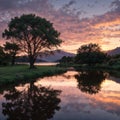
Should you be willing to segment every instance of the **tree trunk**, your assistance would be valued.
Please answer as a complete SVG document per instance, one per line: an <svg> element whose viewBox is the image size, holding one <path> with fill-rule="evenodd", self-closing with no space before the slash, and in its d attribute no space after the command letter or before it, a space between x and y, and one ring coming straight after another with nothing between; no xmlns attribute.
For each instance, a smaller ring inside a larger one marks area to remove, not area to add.
<svg viewBox="0 0 120 120"><path fill-rule="evenodd" d="M35 68L34 63L31 59L30 64L30 69L34 69Z"/></svg>
<svg viewBox="0 0 120 120"><path fill-rule="evenodd" d="M28 68L32 69L36 68L34 65L35 61L34 57L30 56L29 59L29 61L30 67Z"/></svg>
<svg viewBox="0 0 120 120"><path fill-rule="evenodd" d="M15 56L12 56L11 65L14 66L15 64Z"/></svg>

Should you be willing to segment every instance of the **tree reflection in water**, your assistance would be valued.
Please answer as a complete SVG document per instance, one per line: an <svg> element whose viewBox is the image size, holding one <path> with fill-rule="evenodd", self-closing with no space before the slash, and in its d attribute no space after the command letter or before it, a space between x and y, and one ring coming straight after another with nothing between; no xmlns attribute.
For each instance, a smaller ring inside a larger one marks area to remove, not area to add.
<svg viewBox="0 0 120 120"><path fill-rule="evenodd" d="M83 92L90 94L94 94L98 93L101 89L101 85L104 80L105 80L106 76L106 74L104 72L100 71L82 71L77 75L75 75L75 77L77 80L78 84L78 88Z"/></svg>
<svg viewBox="0 0 120 120"><path fill-rule="evenodd" d="M60 108L58 104L60 103L60 98L58 98L60 91L56 90L53 90L53 89L49 87L35 86L34 83L30 83L30 86L26 89L28 90L19 91L16 89L15 88L11 90L7 93L6 93L4 97L6 98L7 102L2 104L3 108L3 114L8 116L8 120L46 120L52 118L55 113L56 109L58 111Z"/></svg>

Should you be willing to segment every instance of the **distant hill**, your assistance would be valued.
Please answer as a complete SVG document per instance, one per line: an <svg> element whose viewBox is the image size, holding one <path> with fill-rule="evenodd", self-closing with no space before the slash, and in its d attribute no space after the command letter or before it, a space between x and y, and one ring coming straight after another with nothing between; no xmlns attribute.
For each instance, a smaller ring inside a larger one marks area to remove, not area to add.
<svg viewBox="0 0 120 120"><path fill-rule="evenodd" d="M29 62L29 60L27 56L20 56L18 57L17 57L15 61L18 62ZM36 59L36 62L48 62L41 59Z"/></svg>
<svg viewBox="0 0 120 120"><path fill-rule="evenodd" d="M113 81L115 81L115 82L120 84L120 78L118 77L110 76L109 79Z"/></svg>
<svg viewBox="0 0 120 120"><path fill-rule="evenodd" d="M75 54L67 52L60 50L56 50L51 52L53 53L49 55L44 55L41 57L38 56L36 60L36 62L55 62L59 60L64 56L68 56L73 57L75 56ZM28 57L26 56L19 56L18 58L17 56L16 62L29 62Z"/></svg>
<svg viewBox="0 0 120 120"><path fill-rule="evenodd" d="M59 60L64 56L68 56L72 57L76 55L75 54L67 52L60 50L56 50L52 52L54 53L46 56L45 55L41 57L36 58L39 59L40 59L44 61L50 62L54 62Z"/></svg>
<svg viewBox="0 0 120 120"><path fill-rule="evenodd" d="M115 55L120 54L120 47L118 47L112 50L107 51L107 54L112 56Z"/></svg>

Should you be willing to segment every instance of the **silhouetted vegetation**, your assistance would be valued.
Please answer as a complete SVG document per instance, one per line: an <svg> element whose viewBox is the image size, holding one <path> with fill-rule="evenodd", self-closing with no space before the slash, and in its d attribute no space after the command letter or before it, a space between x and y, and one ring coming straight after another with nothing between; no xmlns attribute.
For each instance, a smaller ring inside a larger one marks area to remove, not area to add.
<svg viewBox="0 0 120 120"><path fill-rule="evenodd" d="M89 66L94 65L98 63L100 64L101 63L105 62L106 58L107 60L107 55L103 52L101 50L98 44L94 44L90 43L91 44L83 45L78 49L77 54L75 59L76 63L84 64L88 64Z"/></svg>
<svg viewBox="0 0 120 120"><path fill-rule="evenodd" d="M38 55L42 52L47 50L51 50L54 47L56 47L60 45L62 41L59 38L60 33L58 32L53 28L53 24L48 21L45 19L38 16L36 16L33 14L30 14L26 15L21 15L23 16L13 18L8 25L8 29L5 29L3 33L3 37L7 39L15 39L17 43L21 48L22 51L26 53L27 53L29 59L30 67L30 68L34 68L35 67L34 64Z"/></svg>
<svg viewBox="0 0 120 120"><path fill-rule="evenodd" d="M30 85L22 90L18 90L15 88L14 88L7 92L4 96L8 102L2 103L3 110L3 114L8 117L6 118L9 120L47 120L51 118L52 118L55 113L56 110L57 112L60 108L59 106L60 100L59 96L60 92L61 91L55 90L49 87L35 86L33 82L29 84Z"/></svg>
<svg viewBox="0 0 120 120"><path fill-rule="evenodd" d="M2 64L5 54L3 50L3 47L0 46L0 66Z"/></svg>
<svg viewBox="0 0 120 120"><path fill-rule="evenodd" d="M8 53L7 55L4 51L4 48L0 46L0 64L1 66L5 66L9 64L10 57Z"/></svg>
<svg viewBox="0 0 120 120"><path fill-rule="evenodd" d="M71 64L74 64L74 57L67 56L63 56L59 61L59 64L56 66L67 67Z"/></svg>
<svg viewBox="0 0 120 120"><path fill-rule="evenodd" d="M14 65L15 63L16 56L18 53L18 52L20 49L19 45L18 45L15 43L6 42L6 44L4 44L4 49L6 53L10 56L11 61L11 65Z"/></svg>
<svg viewBox="0 0 120 120"><path fill-rule="evenodd" d="M115 56L111 56L109 62L108 61L109 65L116 65L120 64L120 55L113 55Z"/></svg>

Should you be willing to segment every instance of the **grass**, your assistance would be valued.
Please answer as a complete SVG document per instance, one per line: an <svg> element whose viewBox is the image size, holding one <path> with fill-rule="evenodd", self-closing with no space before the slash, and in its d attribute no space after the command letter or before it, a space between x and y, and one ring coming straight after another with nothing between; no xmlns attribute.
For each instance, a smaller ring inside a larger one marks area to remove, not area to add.
<svg viewBox="0 0 120 120"><path fill-rule="evenodd" d="M28 69L30 68L26 65L15 65L17 66L12 66L0 67L0 86L4 84L7 85L5 84L10 84L25 81L23 82L33 80L36 78L40 77L49 76L57 74L64 73L66 70L65 69L54 66L38 66L37 69Z"/></svg>
<svg viewBox="0 0 120 120"><path fill-rule="evenodd" d="M35 80L37 78L41 77L54 75L58 74L63 73L65 72L67 67L72 67L70 66L80 69L94 69L111 70L120 70L120 64L114 65L110 65L112 66L105 64L104 64L93 66L89 66L77 64L69 64L67 65L58 65L58 67L54 66L37 66L37 69L29 69L29 66L27 65L20 65L12 66L0 67L0 86L4 85L8 85L14 83L29 82L31 80Z"/></svg>

